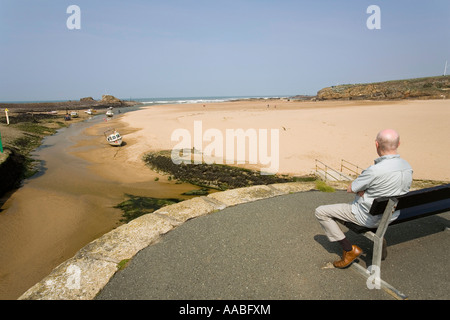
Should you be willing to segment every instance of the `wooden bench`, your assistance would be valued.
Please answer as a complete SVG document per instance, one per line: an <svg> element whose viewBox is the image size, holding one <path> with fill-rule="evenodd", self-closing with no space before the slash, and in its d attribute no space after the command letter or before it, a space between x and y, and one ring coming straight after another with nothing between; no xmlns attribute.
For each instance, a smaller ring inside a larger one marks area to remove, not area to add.
<svg viewBox="0 0 450 320"><path fill-rule="evenodd" d="M367 284L374 283L382 287L398 298L405 300L406 296L382 280L381 279L381 261L385 259L387 254L387 247L384 236L389 226L424 217L448 211L450 211L450 184L413 191L403 195L394 197L386 197L375 199L369 213L372 215L382 215L379 226L375 229L371 229L347 222L343 224L354 232L362 234L374 243L373 250L372 265L367 269L356 263L353 264L357 270L368 278ZM400 210L400 214L396 220L389 224L392 215L396 210Z"/></svg>

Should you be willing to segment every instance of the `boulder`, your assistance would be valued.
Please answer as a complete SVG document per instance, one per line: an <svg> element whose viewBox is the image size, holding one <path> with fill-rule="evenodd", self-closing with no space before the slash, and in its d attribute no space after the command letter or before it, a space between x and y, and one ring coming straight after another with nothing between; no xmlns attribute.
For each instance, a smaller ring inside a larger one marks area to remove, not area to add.
<svg viewBox="0 0 450 320"><path fill-rule="evenodd" d="M85 98L81 98L80 101L81 102L94 102L95 100L91 97L83 97Z"/></svg>
<svg viewBox="0 0 450 320"><path fill-rule="evenodd" d="M101 103L112 104L121 104L122 102L121 100L111 95L102 95Z"/></svg>

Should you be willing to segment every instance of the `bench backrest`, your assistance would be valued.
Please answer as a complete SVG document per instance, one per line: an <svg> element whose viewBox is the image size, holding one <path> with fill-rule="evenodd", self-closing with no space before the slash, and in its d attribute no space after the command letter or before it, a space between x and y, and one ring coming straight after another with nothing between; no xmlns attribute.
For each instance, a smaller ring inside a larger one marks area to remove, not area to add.
<svg viewBox="0 0 450 320"><path fill-rule="evenodd" d="M386 197L375 199L369 213L375 215L383 214L384 211L389 198L395 198L399 201L395 210L400 210L400 215L396 221L403 221L413 219L415 218L447 211L450 211L450 184L449 184L413 191L403 195L394 197Z"/></svg>

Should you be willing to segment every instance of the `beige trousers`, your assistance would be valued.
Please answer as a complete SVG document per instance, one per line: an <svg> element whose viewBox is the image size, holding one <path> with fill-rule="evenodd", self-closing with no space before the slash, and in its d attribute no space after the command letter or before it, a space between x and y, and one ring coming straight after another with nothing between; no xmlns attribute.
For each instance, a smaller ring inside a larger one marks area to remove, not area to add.
<svg viewBox="0 0 450 320"><path fill-rule="evenodd" d="M351 203L343 203L341 204L324 205L319 207L315 209L315 215L329 240L333 242L342 240L346 237L335 220L348 221L359 225L360 224L351 210Z"/></svg>

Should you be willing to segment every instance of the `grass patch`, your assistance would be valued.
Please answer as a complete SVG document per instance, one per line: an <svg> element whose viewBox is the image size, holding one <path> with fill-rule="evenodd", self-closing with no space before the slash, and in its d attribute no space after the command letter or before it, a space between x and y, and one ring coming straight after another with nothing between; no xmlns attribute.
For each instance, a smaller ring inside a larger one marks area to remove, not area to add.
<svg viewBox="0 0 450 320"><path fill-rule="evenodd" d="M316 176L312 175L310 176L294 177L293 176L293 181L296 182L312 182L316 180L317 179Z"/></svg>
<svg viewBox="0 0 450 320"><path fill-rule="evenodd" d="M117 265L117 268L119 271L125 269L125 268L128 264L130 260L131 259L125 259L121 260Z"/></svg>
<svg viewBox="0 0 450 320"><path fill-rule="evenodd" d="M24 136L20 137L16 139L12 142L12 145L19 149L19 150L23 155L27 154L31 151L36 148L40 145L42 141L42 137L29 134L25 133Z"/></svg>
<svg viewBox="0 0 450 320"><path fill-rule="evenodd" d="M321 180L317 180L316 183L316 188L321 191L324 192L335 192L335 189L332 187L326 184L327 183Z"/></svg>
<svg viewBox="0 0 450 320"><path fill-rule="evenodd" d="M182 195L192 195L199 196L208 195L209 193L209 189L207 188L202 188L198 190L193 190L182 193Z"/></svg>
<svg viewBox="0 0 450 320"><path fill-rule="evenodd" d="M26 122L22 123L19 123L14 126L20 130L30 133L40 135L51 135L55 133L57 129L47 127L47 126L32 122Z"/></svg>
<svg viewBox="0 0 450 320"><path fill-rule="evenodd" d="M40 146L42 141L42 137L38 135L30 134L25 132L23 136L16 139L12 142L11 146L15 148L24 158L24 162L23 171L21 175L20 179L26 179L32 177L38 171L37 167L40 162L35 160L30 156L30 152Z"/></svg>
<svg viewBox="0 0 450 320"><path fill-rule="evenodd" d="M123 216L122 222L128 222L141 216L145 214L151 213L157 210L162 207L180 202L181 200L172 198L166 199L147 197L136 196L128 194L125 195L129 198L113 208L118 208L122 210Z"/></svg>

